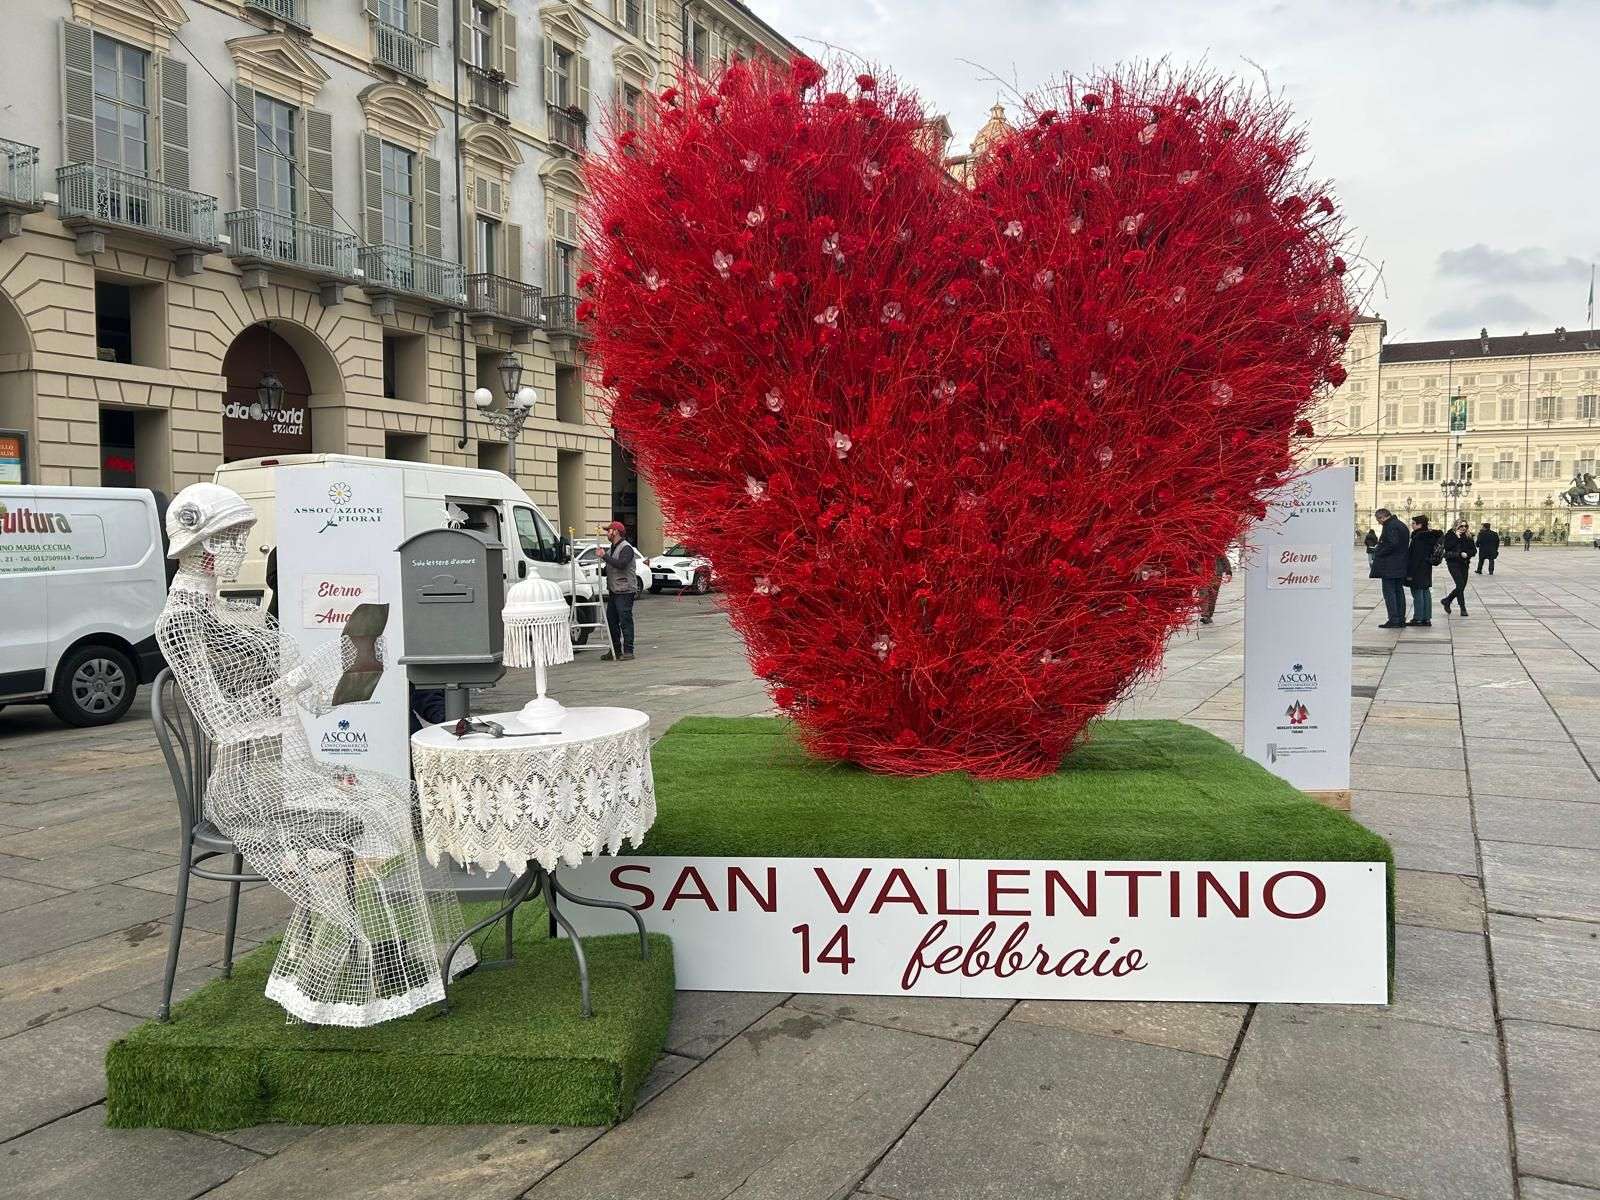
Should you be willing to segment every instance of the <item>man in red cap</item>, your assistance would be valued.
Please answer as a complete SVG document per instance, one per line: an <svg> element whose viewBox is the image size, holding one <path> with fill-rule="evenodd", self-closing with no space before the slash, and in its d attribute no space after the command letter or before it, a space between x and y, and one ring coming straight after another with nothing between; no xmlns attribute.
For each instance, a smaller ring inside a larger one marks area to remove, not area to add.
<svg viewBox="0 0 1600 1200"><path fill-rule="evenodd" d="M625 526L619 521L612 521L606 530L609 546L601 553L607 586L606 610L612 648L602 658L607 661L634 659L634 631L633 608L637 593L636 551L625 537Z"/></svg>

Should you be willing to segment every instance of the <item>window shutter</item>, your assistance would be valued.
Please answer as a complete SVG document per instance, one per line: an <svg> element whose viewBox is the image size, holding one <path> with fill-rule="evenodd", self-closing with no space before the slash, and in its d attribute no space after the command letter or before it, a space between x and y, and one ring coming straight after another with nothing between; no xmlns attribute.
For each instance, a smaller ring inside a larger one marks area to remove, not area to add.
<svg viewBox="0 0 1600 1200"><path fill-rule="evenodd" d="M613 0L613 18L616 23L620 25L624 24L626 17L626 0Z"/></svg>
<svg viewBox="0 0 1600 1200"><path fill-rule="evenodd" d="M460 17L456 38L456 51L458 59L464 62L472 62L474 45L474 5L471 0L461 0L459 13ZM487 66L493 64L481 64Z"/></svg>
<svg viewBox="0 0 1600 1200"><path fill-rule="evenodd" d="M500 55L500 69L509 83L517 83L517 23L515 14L508 8L501 8L498 17L498 36Z"/></svg>
<svg viewBox="0 0 1600 1200"><path fill-rule="evenodd" d="M255 89L237 81L233 86L234 103L234 140L236 152L236 200L239 209L248 210L258 208L257 149L257 128L255 120Z"/></svg>
<svg viewBox="0 0 1600 1200"><path fill-rule="evenodd" d="M522 281L522 226L514 224L503 225L504 255L503 275L513 280Z"/></svg>
<svg viewBox="0 0 1600 1200"><path fill-rule="evenodd" d="M440 30L439 9L437 0L413 0L416 23L415 27L417 34L424 42L435 46L440 44Z"/></svg>
<svg viewBox="0 0 1600 1200"><path fill-rule="evenodd" d="M549 296L557 295L557 255L556 246L554 240L548 240L545 270L545 280L544 295Z"/></svg>
<svg viewBox="0 0 1600 1200"><path fill-rule="evenodd" d="M1564 419L1564 397L1558 396L1555 401L1555 410L1554 417L1557 421Z"/></svg>
<svg viewBox="0 0 1600 1200"><path fill-rule="evenodd" d="M577 89L576 106L586 117L589 113L590 95L589 81L590 77L590 62L586 56L575 56L576 69Z"/></svg>
<svg viewBox="0 0 1600 1200"><path fill-rule="evenodd" d="M431 156L421 156L423 225L425 236L424 252L433 257L442 257L442 206L441 185L442 173L440 160Z"/></svg>
<svg viewBox="0 0 1600 1200"><path fill-rule="evenodd" d="M334 226L334 205L333 200L334 172L332 118L329 113L309 109L304 112L306 171L308 181L306 215L311 224L330 229Z"/></svg>
<svg viewBox="0 0 1600 1200"><path fill-rule="evenodd" d="M165 184L187 190L190 182L190 166L188 120L187 63L161 55L157 60L160 101L161 178Z"/></svg>
<svg viewBox="0 0 1600 1200"><path fill-rule="evenodd" d="M553 105L557 103L556 63L556 42L546 35L543 39L544 55L544 82L545 100L548 105Z"/></svg>
<svg viewBox="0 0 1600 1200"><path fill-rule="evenodd" d="M95 158L93 103L93 33L89 27L64 19L61 24L61 76L64 122L64 160L68 163L91 163Z"/></svg>
<svg viewBox="0 0 1600 1200"><path fill-rule="evenodd" d="M656 0L644 0L644 35L647 42L654 44L659 40L659 31L657 21Z"/></svg>
<svg viewBox="0 0 1600 1200"><path fill-rule="evenodd" d="M462 181L465 200L462 223L466 233L466 243L462 248L461 258L464 270L468 273L476 272L478 268L476 257L478 238L477 228L479 181L471 171L463 171Z"/></svg>
<svg viewBox="0 0 1600 1200"><path fill-rule="evenodd" d="M382 159L380 138L370 133L362 132L361 139L363 168L362 173L362 201L365 212L365 241L371 245L380 245L383 239L382 202Z"/></svg>

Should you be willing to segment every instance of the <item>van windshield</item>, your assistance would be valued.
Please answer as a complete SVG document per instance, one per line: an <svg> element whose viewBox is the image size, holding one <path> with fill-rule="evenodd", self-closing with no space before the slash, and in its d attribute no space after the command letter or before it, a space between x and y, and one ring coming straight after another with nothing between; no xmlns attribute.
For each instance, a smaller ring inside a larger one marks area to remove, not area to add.
<svg viewBox="0 0 1600 1200"><path fill-rule="evenodd" d="M524 506L516 506L514 510L514 519L520 547L525 557L538 561L557 562L559 557L557 545L558 540L552 528L537 510Z"/></svg>

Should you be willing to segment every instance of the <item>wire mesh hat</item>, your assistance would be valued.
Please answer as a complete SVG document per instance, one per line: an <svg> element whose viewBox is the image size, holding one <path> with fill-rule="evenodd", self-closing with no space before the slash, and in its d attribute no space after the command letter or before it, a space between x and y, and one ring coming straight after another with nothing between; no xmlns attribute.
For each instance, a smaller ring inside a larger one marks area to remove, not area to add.
<svg viewBox="0 0 1600 1200"><path fill-rule="evenodd" d="M257 518L252 508L234 490L208 481L185 486L173 499L166 513L166 530L169 542L168 557L176 559L193 546L219 532L239 525L254 524Z"/></svg>

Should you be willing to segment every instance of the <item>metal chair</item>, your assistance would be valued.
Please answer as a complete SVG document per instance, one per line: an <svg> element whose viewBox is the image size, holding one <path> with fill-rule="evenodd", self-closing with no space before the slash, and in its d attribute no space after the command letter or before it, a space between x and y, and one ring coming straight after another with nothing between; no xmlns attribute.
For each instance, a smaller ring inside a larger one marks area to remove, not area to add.
<svg viewBox="0 0 1600 1200"><path fill-rule="evenodd" d="M163 994L156 1020L168 1022L186 911L190 876L230 883L222 977L231 976L241 883L265 882L264 876L245 871L242 857L235 845L203 816L203 795L212 766L213 746L188 709L169 667L161 670L152 687L152 722L174 786L180 816L180 858L176 902L166 960ZM210 859L230 856L232 871L224 872L201 865Z"/></svg>

